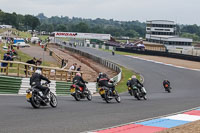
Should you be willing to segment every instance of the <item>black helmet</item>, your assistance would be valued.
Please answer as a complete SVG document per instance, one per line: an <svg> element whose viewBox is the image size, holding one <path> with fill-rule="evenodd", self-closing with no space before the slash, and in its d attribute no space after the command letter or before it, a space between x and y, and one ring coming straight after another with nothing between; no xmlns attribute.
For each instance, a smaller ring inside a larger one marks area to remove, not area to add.
<svg viewBox="0 0 200 133"><path fill-rule="evenodd" d="M102 75L103 78L107 78L107 76L104 72Z"/></svg>

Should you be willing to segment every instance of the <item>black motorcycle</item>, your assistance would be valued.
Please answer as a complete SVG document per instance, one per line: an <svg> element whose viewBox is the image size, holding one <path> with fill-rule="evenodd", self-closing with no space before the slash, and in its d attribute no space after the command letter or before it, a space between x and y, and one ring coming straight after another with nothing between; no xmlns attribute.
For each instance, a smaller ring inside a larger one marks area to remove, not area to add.
<svg viewBox="0 0 200 133"><path fill-rule="evenodd" d="M142 97L144 100L147 100L146 93L146 91L144 87L141 88L141 90L136 86L132 86L134 87L128 87L128 90L131 96L134 96L137 100L141 100Z"/></svg>
<svg viewBox="0 0 200 133"><path fill-rule="evenodd" d="M115 99L119 104L121 101L121 99L117 91L117 90L112 91L112 89L111 88L103 87L99 87L98 91L99 89L99 92L100 96L101 94L102 99L106 101L108 104L114 97Z"/></svg>
<svg viewBox="0 0 200 133"><path fill-rule="evenodd" d="M35 108L40 108L40 106L47 106L49 103L53 108L57 107L57 99L55 95L50 91L49 92L47 95L47 99L43 99L43 94L44 96L43 92L38 89L34 86L32 87L26 91L27 95L26 93L26 98L28 102L30 102L34 109ZM47 86L49 87L50 85L48 83L45 83L41 85Z"/></svg>
<svg viewBox="0 0 200 133"><path fill-rule="evenodd" d="M90 102L92 99L92 95L90 91L91 90L88 90L87 86L85 91L83 91L83 87L81 87L75 84L72 84L70 88L71 95L75 98L76 101L81 101L79 100L87 98Z"/></svg>

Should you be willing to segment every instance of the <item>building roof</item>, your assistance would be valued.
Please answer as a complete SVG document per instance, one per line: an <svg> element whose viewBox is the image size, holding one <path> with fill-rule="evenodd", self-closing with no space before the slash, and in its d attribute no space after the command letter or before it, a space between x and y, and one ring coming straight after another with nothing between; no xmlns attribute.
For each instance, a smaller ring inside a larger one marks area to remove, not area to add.
<svg viewBox="0 0 200 133"><path fill-rule="evenodd" d="M148 34L145 35L147 36L145 37L154 39L159 40L167 41L182 42L193 42L193 40L188 38L184 38L176 36L172 36L160 35L151 35L151 36Z"/></svg>
<svg viewBox="0 0 200 133"><path fill-rule="evenodd" d="M148 24L165 24L172 25L176 25L174 21L164 20L149 20L145 22Z"/></svg>

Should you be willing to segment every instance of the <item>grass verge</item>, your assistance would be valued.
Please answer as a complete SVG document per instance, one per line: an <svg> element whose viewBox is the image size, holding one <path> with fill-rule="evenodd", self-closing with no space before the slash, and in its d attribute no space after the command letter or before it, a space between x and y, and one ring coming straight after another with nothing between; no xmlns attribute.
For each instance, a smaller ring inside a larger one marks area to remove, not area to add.
<svg viewBox="0 0 200 133"><path fill-rule="evenodd" d="M133 71L121 66L122 72L122 76L121 81L117 84L116 88L119 94L120 93L128 91L127 90L127 85L126 84L129 78L131 78L132 75L136 75L137 79L141 80L139 79L141 79L139 74L137 74L134 72Z"/></svg>
<svg viewBox="0 0 200 133"><path fill-rule="evenodd" d="M123 55L127 55L138 56L140 55L141 57L141 54L129 53L127 52L115 51L115 54ZM107 52L112 52L112 50L99 49L104 51Z"/></svg>

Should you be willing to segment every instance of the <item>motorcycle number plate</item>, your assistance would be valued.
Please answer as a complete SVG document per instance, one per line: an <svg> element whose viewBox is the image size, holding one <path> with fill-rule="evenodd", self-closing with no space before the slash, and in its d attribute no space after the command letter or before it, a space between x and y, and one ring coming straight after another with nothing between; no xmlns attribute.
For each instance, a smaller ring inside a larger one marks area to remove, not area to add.
<svg viewBox="0 0 200 133"><path fill-rule="evenodd" d="M100 95L105 94L105 90L101 90L100 93Z"/></svg>
<svg viewBox="0 0 200 133"><path fill-rule="evenodd" d="M130 86L129 88L128 86L128 90L131 90Z"/></svg>
<svg viewBox="0 0 200 133"><path fill-rule="evenodd" d="M31 93L27 93L26 98L26 99L30 99L32 96L32 94Z"/></svg>
<svg viewBox="0 0 200 133"><path fill-rule="evenodd" d="M75 91L75 88L73 88L69 91L72 93L76 92Z"/></svg>

